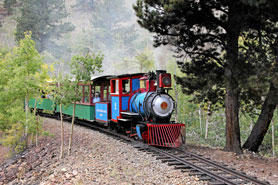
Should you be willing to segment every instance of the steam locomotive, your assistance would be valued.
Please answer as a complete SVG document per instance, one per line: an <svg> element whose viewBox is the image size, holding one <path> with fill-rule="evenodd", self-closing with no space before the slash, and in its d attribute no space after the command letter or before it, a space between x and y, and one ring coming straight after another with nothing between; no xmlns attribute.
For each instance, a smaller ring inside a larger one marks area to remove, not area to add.
<svg viewBox="0 0 278 185"><path fill-rule="evenodd" d="M130 74L126 74L115 76L106 75L106 76L93 77L90 84L78 83L83 93L80 102L77 102L75 116L79 119L85 119L126 134L131 137L142 140L150 145L166 147L179 147L182 143L183 133L185 125L170 121L171 116L176 106L174 100L168 93L171 87L171 74L163 70L158 70L155 72ZM49 110L57 113L61 112L59 106L53 106L54 102L50 99L44 98L37 105L37 110ZM62 107L63 113L67 115L72 116L73 105L66 107ZM100 94L100 101L94 102L95 94ZM35 104L34 99L29 102L30 108L34 108Z"/></svg>

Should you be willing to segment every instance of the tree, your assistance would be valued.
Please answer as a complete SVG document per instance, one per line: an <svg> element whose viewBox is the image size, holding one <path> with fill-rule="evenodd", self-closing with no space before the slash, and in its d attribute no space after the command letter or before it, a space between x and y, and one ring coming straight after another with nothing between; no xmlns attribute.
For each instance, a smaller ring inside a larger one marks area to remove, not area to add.
<svg viewBox="0 0 278 185"><path fill-rule="evenodd" d="M73 7L71 8L73 8L80 11L84 11L88 12L93 10L95 2L94 4L94 0L77 0L75 4L71 6Z"/></svg>
<svg viewBox="0 0 278 185"><path fill-rule="evenodd" d="M119 64L120 68L128 68L128 71L141 72L139 73L146 72L147 72L151 70L154 70L154 59L152 51L146 48L142 51L137 51L137 54L132 58L131 59L129 58L124 59L124 62L123 62Z"/></svg>
<svg viewBox="0 0 278 185"><path fill-rule="evenodd" d="M138 0L134 8L139 19L139 24L152 32L156 33L154 40L155 46L169 44L174 46L180 60L180 67L183 73L188 74L182 78L178 78L178 82L183 86L183 92L198 95L199 100L204 101L209 101L213 104L220 102L225 105L226 123L226 145L224 149L238 153L241 153L239 122L238 114L239 114L241 90L240 83L248 74L250 64L246 62L244 53L239 53L238 38L245 32L251 30L265 30L270 28L267 20L274 11L270 9L267 3L260 3L260 6L244 1L233 1L229 0L221 1L218 0L200 1L191 0L187 1L159 1Z"/></svg>
<svg viewBox="0 0 278 185"><path fill-rule="evenodd" d="M60 39L64 34L70 32L75 28L68 22L63 21L68 15L66 11L65 5L65 1L53 0L25 0L21 9L21 17L17 18L17 23L15 35L17 42L24 37L24 32L28 31L32 31L32 39L36 42L36 46L37 50L41 53L42 51L47 50L52 53L55 57L62 55L59 51L59 47L55 41L55 39Z"/></svg>
<svg viewBox="0 0 278 185"><path fill-rule="evenodd" d="M67 93L65 95L70 102L73 102L73 110L71 128L71 132L69 141L68 154L69 155L71 154L72 142L74 125L75 117L76 102L79 101L81 96L80 93L79 83L81 82L85 84L89 84L92 76L97 72L101 72L102 65L103 55L99 54L89 54L89 53L84 56L81 55L73 56L70 65L71 71L71 75L73 75L74 79L69 85L63 85L66 90Z"/></svg>
<svg viewBox="0 0 278 185"><path fill-rule="evenodd" d="M58 105L59 107L60 117L61 139L60 154L59 158L61 159L64 158L64 132L63 113L63 104L65 109L66 108L67 108L71 102L69 101L65 95L68 91L67 92L67 87L68 87L70 83L68 79L64 77L62 72L60 71L63 71L63 63L60 62L59 69L58 73L54 80L57 84L58 85L54 86L53 92L54 92L53 96L51 96L52 100L56 103L52 105L54 106Z"/></svg>
<svg viewBox="0 0 278 185"><path fill-rule="evenodd" d="M31 33L26 33L24 39L20 40L19 47L15 47L12 51L5 56L1 63L1 67L0 74L2 80L0 80L0 105L1 109L0 114L1 119L7 125L3 128L11 134L16 133L24 133L25 144L28 144L28 137L29 133L33 133L37 130L32 129L37 126L35 117L31 113L28 106L30 98L36 98L40 92L39 91L46 79L48 77L47 72L47 68L43 66L42 59L39 54L35 47L35 42L31 38ZM14 131L9 132L10 129L15 129L14 125L20 125L22 126L18 128L25 128L23 132L12 132ZM20 137L15 137L15 139L20 139L22 142L22 134ZM25 106L23 110L23 100L25 104ZM19 142L15 142L16 145Z"/></svg>
<svg viewBox="0 0 278 185"><path fill-rule="evenodd" d="M253 129L252 130L250 135L244 144L243 148L253 151L257 152L262 142L272 120L274 111L278 103L277 95L278 91L277 72L278 72L277 63L278 65L277 45L278 41L276 37L277 37L277 33L272 33L271 29L263 32L257 32L254 37L254 33L251 37L248 33L243 44L244 48L248 48L247 52L249 56L246 60L250 63L256 62L256 66L251 66L253 71L250 75L253 83L244 83L249 84L247 89L248 93L244 92L245 96L248 96L245 94L253 95L249 99L253 103L245 102L249 107L247 105L247 110L251 108L258 107L262 109ZM272 23L271 27L275 28L276 27L275 23ZM263 102L261 97L265 97Z"/></svg>
<svg viewBox="0 0 278 185"><path fill-rule="evenodd" d="M5 7L8 11L8 14L11 15L12 11L12 7L17 3L16 0L4 0L4 9Z"/></svg>
<svg viewBox="0 0 278 185"><path fill-rule="evenodd" d="M113 60L125 57L129 57L134 55L136 51L134 47L136 40L138 37L137 31L135 25L131 23L131 18L132 14L130 10L126 6L125 0L102 0L104 1L95 2L95 11L92 12L92 20L91 22L94 29L93 30L91 41L93 44L94 51L99 51L103 52L108 59Z"/></svg>

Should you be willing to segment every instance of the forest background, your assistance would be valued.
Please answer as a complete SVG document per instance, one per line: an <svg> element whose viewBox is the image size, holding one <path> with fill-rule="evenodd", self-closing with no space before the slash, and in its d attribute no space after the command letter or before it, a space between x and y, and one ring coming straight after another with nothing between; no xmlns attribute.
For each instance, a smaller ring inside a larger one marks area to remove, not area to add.
<svg viewBox="0 0 278 185"><path fill-rule="evenodd" d="M12 49L24 35L27 26L32 32L32 38L36 44L36 48L42 57L44 64L53 64L56 71L58 67L57 61L65 61L63 71L69 71L69 67L66 63L76 54L85 54L91 52L100 52L104 55L103 68L104 72L97 74L117 74L137 72L145 72L158 69L165 69L173 75L183 76L176 63L176 59L172 57L173 53L170 47L163 46L158 48L154 48L152 34L139 26L136 22L136 17L132 5L137 1L133 0L104 0L100 1L88 0L68 0L64 1L54 0L45 1L41 0L2 0L0 6L1 23L0 32L0 44L2 56ZM173 120L186 124L187 142L190 142L217 147L224 147L225 143L225 113L223 107L213 110L209 102L198 104L191 101L194 97L182 93L181 87L174 82L174 88L170 93L176 100L178 107ZM275 111L272 123L272 127L268 131L260 148L260 152L267 155L274 155L278 148L274 142L278 132L275 128L278 120L277 111ZM240 111L240 118L241 143L245 142L251 131L258 116L260 110L252 110L252 115L247 111Z"/></svg>

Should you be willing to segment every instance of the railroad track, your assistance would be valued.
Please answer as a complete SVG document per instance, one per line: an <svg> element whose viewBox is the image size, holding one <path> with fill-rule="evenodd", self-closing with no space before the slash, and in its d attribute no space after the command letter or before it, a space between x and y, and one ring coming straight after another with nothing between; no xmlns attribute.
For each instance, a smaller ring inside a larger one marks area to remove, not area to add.
<svg viewBox="0 0 278 185"><path fill-rule="evenodd" d="M255 177L249 176L242 172L237 171L228 167L224 165L203 157L199 155L188 152L178 149L164 149L150 146L144 147L138 147L139 150L144 151L150 154L153 154L157 159L167 163L171 166L184 172L188 172L191 176L198 176L200 180L207 181L211 185L229 185L248 184L265 185L269 185L269 182L264 182L259 180Z"/></svg>
<svg viewBox="0 0 278 185"><path fill-rule="evenodd" d="M141 142L135 140L119 133L95 125L90 122L81 120L75 120L76 123L109 135L123 142L131 144L136 148L141 151L143 151L154 156L159 160L171 166L174 166L174 168L183 172L187 172L193 176L198 176L200 180L207 181L211 185L228 185L249 184L264 185L268 185L271 183L258 180L256 177L249 176L242 172L237 171L226 166L227 165L220 164L216 162L199 155L192 153L176 148L161 148L150 146ZM64 120L70 121L70 118ZM45 117L51 117L50 115Z"/></svg>

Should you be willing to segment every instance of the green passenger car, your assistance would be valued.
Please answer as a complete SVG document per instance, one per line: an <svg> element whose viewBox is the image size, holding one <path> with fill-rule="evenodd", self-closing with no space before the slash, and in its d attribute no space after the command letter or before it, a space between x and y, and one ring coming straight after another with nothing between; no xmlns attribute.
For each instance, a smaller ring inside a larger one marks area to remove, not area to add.
<svg viewBox="0 0 278 185"><path fill-rule="evenodd" d="M95 105L78 104L76 104L75 117L80 118L78 119L95 120ZM63 106L62 105L63 113L64 114L72 116L73 110L73 104L70 105L70 106L66 108ZM59 111L60 113L60 107L57 105L56 109L58 113Z"/></svg>
<svg viewBox="0 0 278 185"><path fill-rule="evenodd" d="M95 121L95 103L94 98L98 93L99 97L99 102L110 102L110 91L109 93L110 85L110 81L109 76L105 75L105 76L92 77L90 83L86 83L80 82L78 84L80 89L82 93L80 100L76 105L75 113L75 117L80 119L84 119L92 121ZM38 110L42 110L53 111L53 113L60 113L60 106L56 104L50 99L46 98L42 98L37 101L37 108ZM63 111L61 112L65 115L73 116L73 103L71 103L68 107L62 106ZM29 108L34 109L35 107L35 99L31 99L29 102ZM50 85L55 85L55 83L51 83ZM42 94L43 97L46 94Z"/></svg>
<svg viewBox="0 0 278 185"><path fill-rule="evenodd" d="M52 105L54 104L52 100L44 98L41 99L38 99L37 102L37 109L39 109L51 111L55 111L55 106ZM35 99L30 99L29 104L29 108L35 108Z"/></svg>

